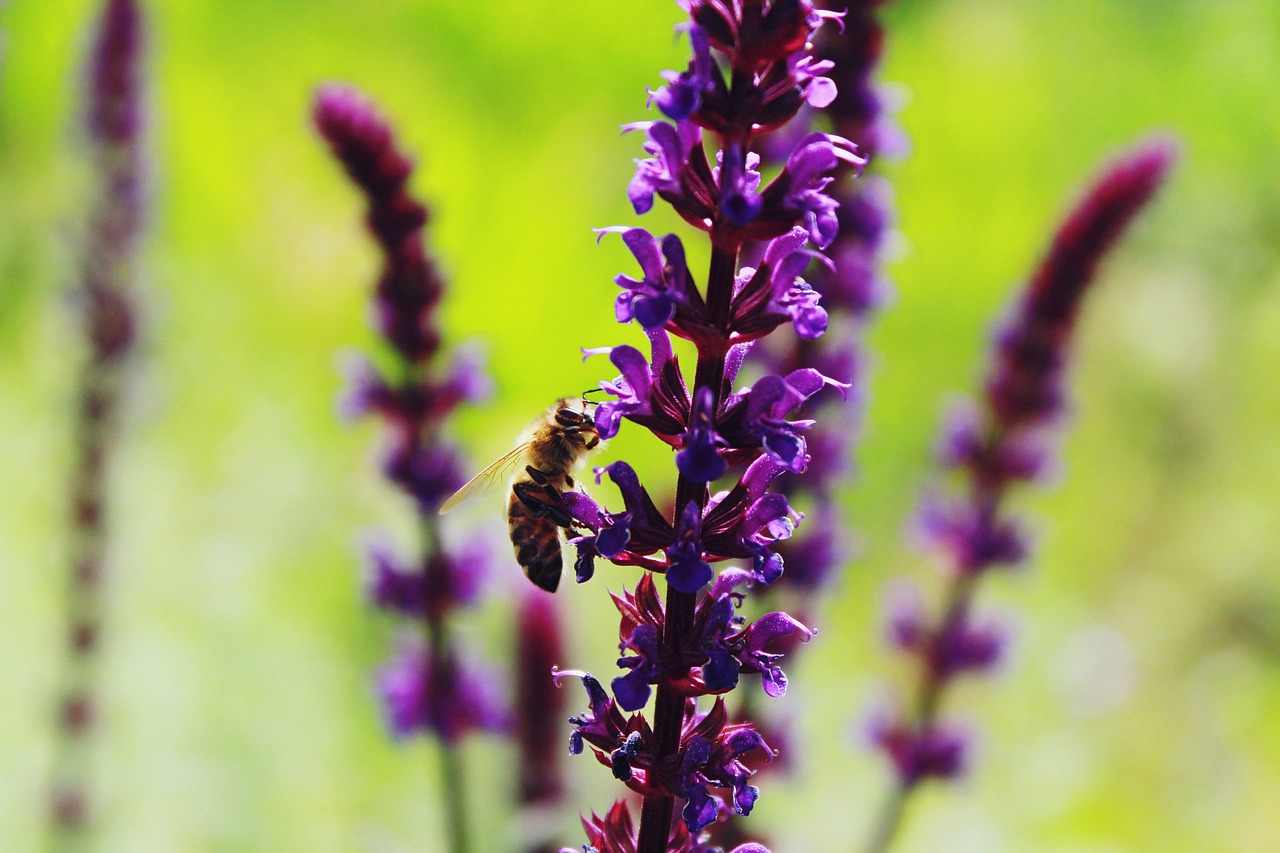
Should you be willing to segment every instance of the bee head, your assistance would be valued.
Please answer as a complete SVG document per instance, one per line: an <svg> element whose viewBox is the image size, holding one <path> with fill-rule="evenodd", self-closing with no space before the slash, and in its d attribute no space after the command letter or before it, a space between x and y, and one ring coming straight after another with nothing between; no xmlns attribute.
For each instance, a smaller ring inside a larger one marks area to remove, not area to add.
<svg viewBox="0 0 1280 853"><path fill-rule="evenodd" d="M591 448L597 445L600 441L591 412L597 404L586 399L586 391L580 400L565 397L558 402L554 414L555 423L563 429L564 434L573 442Z"/></svg>

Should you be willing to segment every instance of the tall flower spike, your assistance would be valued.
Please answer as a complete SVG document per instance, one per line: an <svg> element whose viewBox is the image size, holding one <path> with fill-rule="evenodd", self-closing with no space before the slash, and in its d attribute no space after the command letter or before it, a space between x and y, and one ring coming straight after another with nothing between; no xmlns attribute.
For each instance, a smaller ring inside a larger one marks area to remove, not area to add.
<svg viewBox="0 0 1280 853"><path fill-rule="evenodd" d="M56 848L77 843L89 825L89 793L96 711L95 678L103 615L102 599L109 559L109 510L106 500L110 462L118 439L118 418L139 326L136 261L144 214L142 71L143 19L135 0L106 0L97 19L88 59L84 123L96 184L80 259L79 284L74 292L87 351L78 382L75 422L75 464L70 485L69 579L66 603L67 655L59 687L60 708L53 756L51 806L52 839Z"/></svg>
<svg viewBox="0 0 1280 853"><path fill-rule="evenodd" d="M925 778L952 778L966 767L965 742L952 725L939 718L946 687L962 672L987 670L998 661L1006 641L997 627L974 614L977 583L993 569L1013 564L1027 551L1004 507L1010 485L1032 479L1046 468L1050 444L1045 436L1059 425L1066 406L1064 379L1080 305L1104 254L1156 192L1174 161L1174 147L1167 139L1144 142L1111 163L1054 235L1049 252L998 329L981 405L964 410L964 418L945 427L944 461L964 482L959 496L942 501L931 499L925 513L925 539L947 558L951 571L943 609L932 622L914 605L893 610L889 634L895 646L919 659L921 676L909 715L877 720L872 739L890 757L896 781L869 849L888 850L900 824L905 802Z"/></svg>
<svg viewBox="0 0 1280 853"><path fill-rule="evenodd" d="M401 559L379 541L370 546L370 597L377 606L416 626L421 636L405 640L397 657L382 670L378 684L391 734L398 739L429 732L442 744L442 789L450 853L466 853L470 848L459 741L469 731L506 731L511 722L498 694L497 679L469 656L460 655L451 636L452 617L458 608L474 603L487 556L479 540L453 550L446 547L439 525L438 508L462 482L456 451L440 437L449 413L484 390L485 383L473 359L441 363L435 311L444 288L422 240L428 210L407 191L413 161L396 147L392 130L368 99L352 88L328 85L317 92L313 112L315 125L368 203L367 224L382 253L382 271L374 291L372 321L395 355L395 368L384 375L365 362L356 366L342 408L351 414L376 414L382 419L386 432L383 472L416 506L423 541L413 560Z"/></svg>
<svg viewBox="0 0 1280 853"><path fill-rule="evenodd" d="M810 55L811 40L827 16L808 1L684 2L692 56L687 71L667 73L649 100L670 119L633 124L624 129L643 132L645 153L626 192L637 214L644 214L659 197L709 240L711 260L701 290L688 269L683 243L674 236L657 239L641 229L616 227L639 264L640 275L619 276L615 317L641 326L650 339L651 358L628 345L604 349L621 376L600 386L610 397L596 408L596 426L608 438L630 421L674 449L678 477L672 517L662 518L631 466L618 462L605 469L622 494L625 510L611 511L584 495L565 493L564 504L583 532L576 538L579 580L592 576L597 558L666 576L665 604L650 577L613 600L621 613L619 665L625 672L613 681L613 699L596 678L578 672L588 690L590 711L575 718L570 750L580 752L589 744L596 759L644 800L637 832L624 811L587 822L588 838L596 848L651 853L690 849L672 835L673 817L696 844L703 828L751 811L758 795L743 755L774 754L750 722L730 723L719 698L707 710L699 698L726 693L758 673L769 695L780 695L786 687L774 641L813 633L786 613L770 613L748 626L738 612L745 583L770 584L785 570L775 548L804 517L769 488L781 471L803 472L809 460L804 434L814 424L801 412L810 397L835 382L806 363L735 392L736 374L749 347L788 323L806 340L820 337L828 317L803 275L810 265L828 263L820 250L836 238L835 173L842 164L858 169L864 161L851 141L827 132L801 133L769 184L761 185L760 156L771 131L784 125L806 104L821 106L836 96L827 66ZM690 341L698 356L691 383L672 352L671 335ZM707 487L737 467L736 485L713 497ZM747 565L724 568L717 579L713 565L734 559ZM643 710L656 693L651 725ZM761 259L755 268L741 266L743 256Z"/></svg>

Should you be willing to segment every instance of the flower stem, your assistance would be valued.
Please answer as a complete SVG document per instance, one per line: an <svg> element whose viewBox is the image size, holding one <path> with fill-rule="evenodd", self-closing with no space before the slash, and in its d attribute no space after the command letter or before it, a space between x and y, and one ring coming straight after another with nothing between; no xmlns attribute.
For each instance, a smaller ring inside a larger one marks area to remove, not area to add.
<svg viewBox="0 0 1280 853"><path fill-rule="evenodd" d="M455 739L448 737L439 737L440 759L439 763L442 805L444 814L449 853L469 853L470 845L466 815L465 772L460 745ZM438 620L425 619L430 650L425 660L430 661L430 666L438 667L443 665L448 641L444 625Z"/></svg>
<svg viewBox="0 0 1280 853"><path fill-rule="evenodd" d="M903 821L903 816L909 793L913 787L903 782L899 782L891 790L881 810L879 819L875 823L872 838L866 848L866 853L887 853Z"/></svg>
<svg viewBox="0 0 1280 853"><path fill-rule="evenodd" d="M466 778L460 743L454 738L441 735L439 766L442 802L449 853L470 853L470 845L467 818L465 784ZM433 616L428 607L422 618L429 652L424 659L429 667L436 668L443 666L448 656L449 639L446 621L437 615ZM437 516L423 512L420 517L424 561L441 548ZM410 378L405 378L404 387L412 387ZM431 675L424 672L423 679L429 683ZM427 581L427 573L423 571L423 582ZM413 370L406 370L407 377Z"/></svg>
<svg viewBox="0 0 1280 853"><path fill-rule="evenodd" d="M726 354L728 350L727 324L734 277L737 265L737 247L725 249L713 246L707 288L707 302L710 319L723 332L722 339L700 348L692 394L694 400L702 388L709 388L713 395L713 412L718 410L722 398ZM657 691L654 729L659 768L674 765L679 750L686 698L666 685L660 684ZM671 792L660 791L646 795L642 808L637 853L666 853L674 810L674 796ZM664 645L673 660L680 660L692 626L697 595L681 592L668 585L665 603ZM676 521L690 501L695 501L701 511L708 501L707 484L696 482L681 473L677 483L675 513Z"/></svg>
<svg viewBox="0 0 1280 853"><path fill-rule="evenodd" d="M934 635L934 643L944 643L962 627L968 618L980 579L986 572L969 572L956 569L947 585L944 608ZM937 719L950 677L936 665L934 655L926 654L921 659L920 677L915 696L912 728L918 733L929 732ZM922 779L899 777L887 797L865 853L887 853L902 823L908 801ZM993 517L1004 493L1000 488L988 488L985 484L975 483L970 498L988 518Z"/></svg>
<svg viewBox="0 0 1280 853"><path fill-rule="evenodd" d="M98 638L102 607L102 574L107 550L104 503L106 469L118 399L114 364L95 360L86 365L82 376L76 439L78 455L72 488L72 564L66 596L67 652L60 690L59 728L52 768L52 825L51 850L62 850L84 837L88 818L88 780L95 712L94 696L98 665Z"/></svg>
<svg viewBox="0 0 1280 853"><path fill-rule="evenodd" d="M452 853L467 853L471 850L466 814L465 774L460 745L449 740L441 739L441 758L440 762L442 793L448 839L448 850Z"/></svg>

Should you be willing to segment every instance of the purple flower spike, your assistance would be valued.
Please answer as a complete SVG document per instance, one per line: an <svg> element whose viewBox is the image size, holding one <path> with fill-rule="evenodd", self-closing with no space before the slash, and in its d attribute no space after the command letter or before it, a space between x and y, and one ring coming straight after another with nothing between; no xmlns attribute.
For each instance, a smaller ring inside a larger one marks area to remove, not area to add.
<svg viewBox="0 0 1280 853"><path fill-rule="evenodd" d="M392 130L370 101L355 89L336 85L321 88L316 96L313 114L317 127L352 179L369 199L368 226L383 250L384 269L378 285L374 308L375 322L380 332L409 360L416 363L430 357L438 349L439 339L433 316L442 291L442 283L422 244L421 233L428 216L425 207L407 193L407 183L413 167L410 159L395 148Z"/></svg>
<svg viewBox="0 0 1280 853"><path fill-rule="evenodd" d="M770 750L751 723L728 724L723 702L700 714L697 698L736 689L741 671L759 673L767 695L783 695L787 682L778 662L783 646L794 646L814 632L783 612L770 612L750 626L737 614L744 584L775 582L784 572L777 544L791 537L803 516L780 490L782 476L803 473L811 460L804 435L815 422L795 417L803 404L829 386L842 392L850 386L827 377L807 355L734 394L738 371L750 347L787 322L806 345L824 335L831 320L805 275L831 265L818 249L832 242L839 227L834 177L863 163L852 143L830 133L795 134L800 144L767 187L761 188L761 154L771 149L764 138L802 109L836 102L835 66L811 55L814 33L831 16L808 0L732 3L686 0L692 57L685 72L662 74L667 85L649 95L668 120L629 125L645 134L644 155L627 190L634 210L645 214L659 197L708 238L711 260L701 287L694 284L682 244L671 235L660 241L643 230L617 228L640 266L640 276L619 276L615 315L620 322L638 321L650 339L650 357L627 345L587 351L607 354L620 376L599 386L609 397L596 408L595 423L601 437L615 436L626 419L677 451L674 519L663 518L630 467L618 462L605 469L622 494L624 512L610 512L586 497L564 501L574 522L580 579L592 575L596 558L649 570L632 590L612 597L621 615L619 673L612 683L614 700L590 685L592 713L575 719L575 750L591 745L594 756L645 801L636 835L624 808L583 822L596 853L707 853L732 846L728 843L707 847L700 830L752 809L758 796L744 754ZM690 342L698 360L690 383L673 354L671 335ZM711 496L708 487L735 466L746 467L736 486ZM671 826L680 813L683 832L692 844L676 843ZM656 689L652 727L642 710ZM654 577L665 579L666 604L657 595ZM741 561L715 577L713 563ZM760 259L757 268L739 266L742 258ZM764 849L739 843L739 853Z"/></svg>
<svg viewBox="0 0 1280 853"><path fill-rule="evenodd" d="M142 25L140 12L136 0L107 0L97 31L88 67L89 96L86 120L90 133L99 141L112 145L129 144L137 138L142 129L140 71L139 65L142 48Z"/></svg>
<svg viewBox="0 0 1280 853"><path fill-rule="evenodd" d="M488 384L476 353L463 351L449 361L441 356L437 312L444 286L423 241L427 208L408 191L413 161L397 147L390 125L367 98L351 87L324 86L316 94L312 113L317 129L367 203L367 227L382 253L382 269L371 300L374 325L390 350L389 366L381 373L365 362L355 368L351 389L341 407L351 414L376 414L385 426L383 473L414 505L423 537L416 556L402 563L380 547L374 550L371 597L380 606L412 621L422 639L405 645L398 657L379 675L378 684L391 734L398 739L423 732L440 741L447 783L442 788L443 810L451 815L448 848L455 851L467 849L462 791L464 764L457 752L461 738L469 731L507 731L509 716L496 698L497 679L476 666L459 662L450 615L476 599L488 551L476 546L451 547L450 535L440 527L439 509L464 480L458 453L441 438L448 418L457 407L486 393ZM546 788L545 778L523 785L527 793ZM538 757L526 758L531 774L537 771Z"/></svg>
<svg viewBox="0 0 1280 853"><path fill-rule="evenodd" d="M1049 253L998 330L982 402L958 409L947 420L940 446L943 464L963 482L952 497L927 496L919 517L925 541L943 553L952 572L944 598L948 603L936 620L928 619L918 601L901 599L890 613L888 631L892 644L919 658L921 675L913 705L920 710L909 719L879 723L874 736L894 764L898 777L892 818L879 830L888 839L896 828L903 802L919 782L929 777L954 778L965 766L965 740L937 720L946 687L961 673L989 671L999 663L1007 645L1006 631L992 622L976 622L974 599L979 580L993 568L1023 561L1029 549L1026 535L1006 508L1011 485L1038 477L1055 463L1048 438L1066 407L1065 373L1080 304L1103 254L1153 195L1172 164L1173 148L1167 141L1142 144L1108 168L1056 233Z"/></svg>
<svg viewBox="0 0 1280 853"><path fill-rule="evenodd" d="M1167 139L1157 139L1143 143L1111 165L1058 230L1049 251L1020 300L1000 330L993 373L986 385L986 399L994 418L1005 429L1014 429L1031 423L1052 421L1063 409L1062 373L1078 309L1101 259L1158 189L1176 156L1176 146Z"/></svg>

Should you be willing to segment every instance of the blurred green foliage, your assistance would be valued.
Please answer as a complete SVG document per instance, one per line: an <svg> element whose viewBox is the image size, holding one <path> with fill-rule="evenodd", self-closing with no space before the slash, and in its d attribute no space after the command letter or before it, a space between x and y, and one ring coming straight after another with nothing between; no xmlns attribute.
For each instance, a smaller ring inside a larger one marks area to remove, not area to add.
<svg viewBox="0 0 1280 853"><path fill-rule="evenodd" d="M363 320L376 259L361 230L359 202L308 126L309 92L322 79L354 81L379 100L422 162L416 185L436 211L429 234L452 283L444 311L450 341L482 340L497 382L492 403L459 419L458 434L480 465L552 398L589 387L612 370L601 360L580 363L578 348L639 339L612 322L613 275L631 264L618 240L596 246L590 227L635 222L622 193L639 146L616 127L645 117L643 88L683 62L675 4L654 0L590 4L493 0L487 3L191 0L150 4L153 222L145 249L148 332L114 475L115 558L110 580L99 797L101 850L432 850L440 833L432 745L388 743L368 687L391 633L361 602L354 540L371 525L412 535L409 513L374 474L372 425L346 426L335 418L336 351L376 346ZM1264 850L1280 839L1280 521L1280 387L1271 371L1280 360L1280 108L1280 4L1270 0L1077 0L891 2L885 79L899 92L911 156L882 167L896 186L901 231L891 268L898 299L877 324L869 426L847 506L866 543L830 600L783 703L802 723L798 775L768 778L752 823L777 837L776 851L838 850L863 833L883 791L883 767L860 743L859 718L902 667L878 647L876 615L883 582L904 573L936 590L934 573L900 541L903 521L929 472L929 447L946 393L973 386L990 322L1035 259L1071 194L1101 158L1153 127L1173 131L1185 146L1176 178L1110 261L1087 315L1075 384L1077 408L1061 488L1024 501L1040 524L1042 551L1031 573L990 583L988 601L1019 616L1018 658L1003 679L962 687L951 705L984 732L976 774L957 789L930 788L916 803L901 850L993 851ZM87 186L75 122L88 0L11 0L0 15L5 38L0 110L0 462L7 493L0 505L0 794L0 837L6 850L32 849L39 837L59 649L70 401L80 351L65 303ZM562 592L576 648L570 664L608 673L617 626L604 591L634 580L607 569L591 584ZM507 745L475 740L467 749L482 850L510 848L504 809L515 759ZM606 808L617 786L585 756L571 763L577 808ZM497 598L466 630L473 643L503 656L510 597ZM630 458L655 482L670 468L661 451L626 429L605 458ZM642 222L654 231L677 226L659 211ZM565 843L580 844L567 814Z"/></svg>

